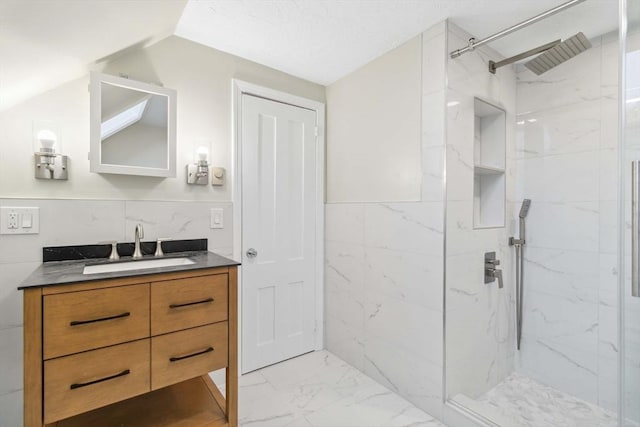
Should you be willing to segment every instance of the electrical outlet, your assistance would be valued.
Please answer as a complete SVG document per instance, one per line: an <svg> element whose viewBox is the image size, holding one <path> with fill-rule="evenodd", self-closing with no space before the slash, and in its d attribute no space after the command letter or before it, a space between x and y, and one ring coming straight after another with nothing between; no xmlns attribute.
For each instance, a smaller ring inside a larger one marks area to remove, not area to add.
<svg viewBox="0 0 640 427"><path fill-rule="evenodd" d="M0 207L0 234L39 234L39 208L35 207Z"/></svg>
<svg viewBox="0 0 640 427"><path fill-rule="evenodd" d="M19 214L15 212L9 212L7 218L7 228L10 229L18 229L19 218Z"/></svg>

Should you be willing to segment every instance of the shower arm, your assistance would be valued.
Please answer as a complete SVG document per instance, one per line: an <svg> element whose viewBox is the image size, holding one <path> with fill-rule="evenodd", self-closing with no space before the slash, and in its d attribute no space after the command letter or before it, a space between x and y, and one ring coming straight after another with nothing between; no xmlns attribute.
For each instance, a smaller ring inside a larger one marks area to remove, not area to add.
<svg viewBox="0 0 640 427"><path fill-rule="evenodd" d="M483 39L478 41L473 38L469 39L468 46L455 50L450 53L450 57L453 59L458 57L465 53L472 51L477 47L489 43L530 25L538 21L555 14L563 10L585 1L586 0L572 0L558 6L526 20Z"/></svg>
<svg viewBox="0 0 640 427"><path fill-rule="evenodd" d="M526 58L539 53L544 52L556 46L561 43L560 39L554 41L538 47L532 49L522 53L500 61L499 62L489 61L489 71L493 74L495 74L497 69L504 66L508 65Z"/></svg>

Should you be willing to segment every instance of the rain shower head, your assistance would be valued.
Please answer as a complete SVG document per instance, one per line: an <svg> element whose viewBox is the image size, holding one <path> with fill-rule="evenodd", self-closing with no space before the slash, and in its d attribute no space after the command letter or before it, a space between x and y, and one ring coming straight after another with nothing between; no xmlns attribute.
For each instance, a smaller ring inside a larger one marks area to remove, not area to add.
<svg viewBox="0 0 640 427"><path fill-rule="evenodd" d="M488 64L489 71L494 74L498 68L523 60L534 55L539 55L523 64L529 69L538 75L542 74L590 48L591 44L581 31L575 35L563 41L559 39L537 47L498 62L490 60Z"/></svg>
<svg viewBox="0 0 640 427"><path fill-rule="evenodd" d="M592 45L581 31L570 38L566 39L524 64L526 67L537 75L540 75L544 73L590 48Z"/></svg>
<svg viewBox="0 0 640 427"><path fill-rule="evenodd" d="M521 209L519 214L519 218L523 219L527 216L531 203L531 199L524 199L522 203Z"/></svg>

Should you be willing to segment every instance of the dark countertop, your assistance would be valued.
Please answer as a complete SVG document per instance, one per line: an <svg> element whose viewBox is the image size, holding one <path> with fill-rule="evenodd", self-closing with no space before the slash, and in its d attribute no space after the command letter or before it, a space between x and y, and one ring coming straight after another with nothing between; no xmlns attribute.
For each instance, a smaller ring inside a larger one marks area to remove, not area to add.
<svg viewBox="0 0 640 427"><path fill-rule="evenodd" d="M132 261L130 257L124 257L117 261L101 260L83 260L48 262L42 264L28 277L22 283L17 289L22 290L34 287L44 287L81 282L85 282L126 277L142 276L172 272L197 270L241 265L237 261L207 251L190 252L172 253L161 258L169 258L186 257L196 262L195 264L144 269L84 275L83 270L86 265L108 264L113 263ZM160 259L153 256L145 256L143 260Z"/></svg>

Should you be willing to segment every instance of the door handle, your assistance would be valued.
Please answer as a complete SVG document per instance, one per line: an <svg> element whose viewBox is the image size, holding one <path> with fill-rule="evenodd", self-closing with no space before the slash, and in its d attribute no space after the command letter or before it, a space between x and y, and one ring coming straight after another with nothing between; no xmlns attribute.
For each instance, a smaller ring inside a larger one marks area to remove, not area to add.
<svg viewBox="0 0 640 427"><path fill-rule="evenodd" d="M640 270L639 266L640 246L640 210L639 200L640 182L640 161L635 159L632 163L632 180L631 187L632 193L631 197L632 207L632 252L631 256L632 260L632 268L631 293L633 297L640 297Z"/></svg>
<svg viewBox="0 0 640 427"><path fill-rule="evenodd" d="M246 252L246 256L249 258L253 258L257 257L258 253L256 249L252 248L249 248Z"/></svg>

